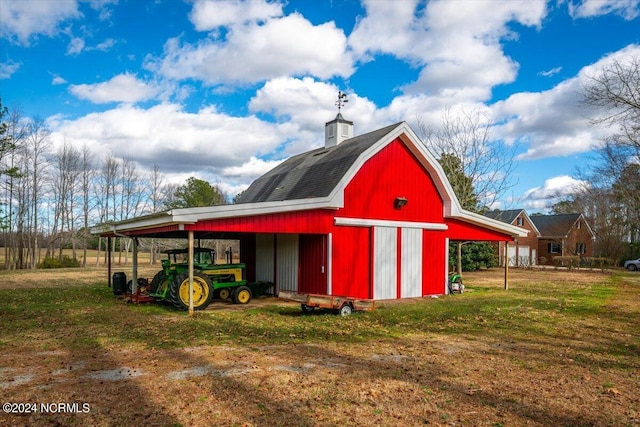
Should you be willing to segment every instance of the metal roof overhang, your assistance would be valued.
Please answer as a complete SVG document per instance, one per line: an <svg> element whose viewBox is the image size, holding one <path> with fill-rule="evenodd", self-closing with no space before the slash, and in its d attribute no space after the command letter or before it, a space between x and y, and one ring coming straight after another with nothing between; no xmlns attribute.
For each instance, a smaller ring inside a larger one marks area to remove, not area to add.
<svg viewBox="0 0 640 427"><path fill-rule="evenodd" d="M112 236L139 237L182 237L186 235L185 225L195 224L200 221L273 214L315 209L330 209L335 210L342 207L342 197L338 198L324 198L253 203L176 209L111 223L102 223L91 228L91 233L99 235L103 237ZM220 232L214 233L209 232L205 233L196 231L196 233L214 235L218 238Z"/></svg>

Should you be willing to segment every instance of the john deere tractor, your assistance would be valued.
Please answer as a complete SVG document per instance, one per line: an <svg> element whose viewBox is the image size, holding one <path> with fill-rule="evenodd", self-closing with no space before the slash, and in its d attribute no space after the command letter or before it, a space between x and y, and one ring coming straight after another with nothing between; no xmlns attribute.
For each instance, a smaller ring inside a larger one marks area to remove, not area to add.
<svg viewBox="0 0 640 427"><path fill-rule="evenodd" d="M225 299L230 299L237 304L247 304L253 296L265 293L273 284L269 282L260 282L248 283L245 279L245 264L241 263L232 264L229 256L226 264L215 264L215 250L202 248L194 248L193 298L194 310L204 310L214 298ZM164 252L168 257L162 261L162 270L155 275L149 286L149 295L157 300L170 302L180 309L186 310L189 306L189 272L188 249L172 249Z"/></svg>

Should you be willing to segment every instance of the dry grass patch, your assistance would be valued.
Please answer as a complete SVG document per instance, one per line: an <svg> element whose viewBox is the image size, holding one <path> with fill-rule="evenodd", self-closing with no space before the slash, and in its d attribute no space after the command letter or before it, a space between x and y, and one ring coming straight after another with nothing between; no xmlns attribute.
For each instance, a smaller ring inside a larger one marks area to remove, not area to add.
<svg viewBox="0 0 640 427"><path fill-rule="evenodd" d="M470 292L460 295L395 304L345 318L328 315L301 316L299 308L267 299L235 311L219 301L193 319L169 307L127 305L115 299L105 287L105 276L87 280L85 287L65 286L55 278L35 278L39 285L0 289L0 317L3 327L0 337L0 392L6 402L77 402L90 404L90 413L0 414L0 425L75 425L259 426L270 425L293 426L375 425L392 426L438 425L501 426L597 425L601 426L636 425L640 423L640 342L636 328L640 322L640 275L563 272L512 271L511 290L503 291L501 270L464 275Z"/></svg>

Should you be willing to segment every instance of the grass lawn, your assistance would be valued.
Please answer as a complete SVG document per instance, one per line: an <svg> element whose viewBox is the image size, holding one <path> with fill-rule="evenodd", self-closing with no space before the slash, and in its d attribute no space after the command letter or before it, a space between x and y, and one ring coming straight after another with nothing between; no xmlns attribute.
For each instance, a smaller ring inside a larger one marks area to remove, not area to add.
<svg viewBox="0 0 640 427"><path fill-rule="evenodd" d="M272 298L256 299L244 307L218 301L192 318L170 306L125 304L106 287L106 271L100 268L66 270L0 272L0 392L3 402L35 403L36 412L21 415L0 413L0 425L189 426L301 426L368 425L401 426L429 425L509 426L640 425L640 275L623 272L511 271L510 290L502 290L502 270L465 274L466 293L459 295L387 303L373 311L342 317L319 313L304 316L297 305ZM50 403L69 403L63 410L51 411ZM153 268L142 277L154 275Z"/></svg>

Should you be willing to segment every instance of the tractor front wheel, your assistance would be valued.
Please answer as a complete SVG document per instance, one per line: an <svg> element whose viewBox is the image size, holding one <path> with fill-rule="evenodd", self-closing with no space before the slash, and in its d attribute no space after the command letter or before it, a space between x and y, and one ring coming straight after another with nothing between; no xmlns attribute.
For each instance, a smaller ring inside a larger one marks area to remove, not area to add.
<svg viewBox="0 0 640 427"><path fill-rule="evenodd" d="M236 288L234 292L233 293L233 303L238 304L246 304L251 300L252 296L251 289L246 286L241 286L237 288Z"/></svg>
<svg viewBox="0 0 640 427"><path fill-rule="evenodd" d="M149 291L151 292L149 293L155 293L162 292L164 289L166 285L167 278L164 273L164 271L158 271L160 272L156 273L151 282Z"/></svg>
<svg viewBox="0 0 640 427"><path fill-rule="evenodd" d="M204 274L200 272L194 272L193 279L193 305L195 310L203 310L209 305L213 296L211 280ZM176 277L171 286L169 292L171 300L179 309L184 310L189 309L189 276L188 272L184 272Z"/></svg>

